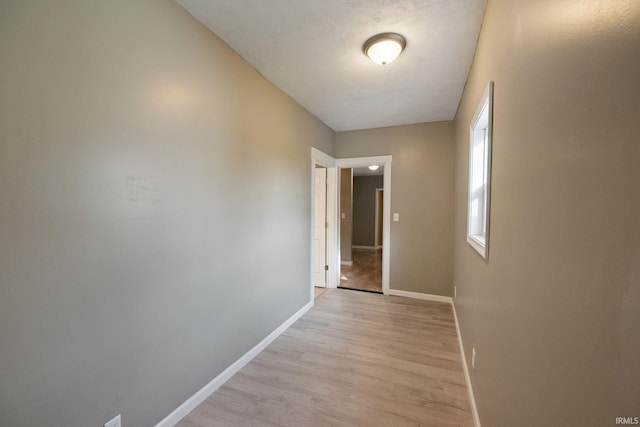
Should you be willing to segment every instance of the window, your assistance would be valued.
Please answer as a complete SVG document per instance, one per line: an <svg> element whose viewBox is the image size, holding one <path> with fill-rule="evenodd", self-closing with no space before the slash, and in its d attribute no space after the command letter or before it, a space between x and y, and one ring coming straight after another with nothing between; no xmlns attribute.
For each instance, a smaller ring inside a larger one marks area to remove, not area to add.
<svg viewBox="0 0 640 427"><path fill-rule="evenodd" d="M470 152L468 215L467 241L483 258L488 258L489 234L490 192L492 137L493 103L493 82L489 82L470 126Z"/></svg>

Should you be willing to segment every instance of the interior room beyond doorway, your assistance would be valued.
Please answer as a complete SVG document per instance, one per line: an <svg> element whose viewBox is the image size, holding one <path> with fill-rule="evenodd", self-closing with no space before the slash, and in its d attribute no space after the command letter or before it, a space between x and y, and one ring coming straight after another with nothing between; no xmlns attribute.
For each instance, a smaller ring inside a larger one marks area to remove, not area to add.
<svg viewBox="0 0 640 427"><path fill-rule="evenodd" d="M375 168L364 167L348 168L340 169L341 255L341 262L340 287L351 289L382 293L382 241L384 167L379 165Z"/></svg>

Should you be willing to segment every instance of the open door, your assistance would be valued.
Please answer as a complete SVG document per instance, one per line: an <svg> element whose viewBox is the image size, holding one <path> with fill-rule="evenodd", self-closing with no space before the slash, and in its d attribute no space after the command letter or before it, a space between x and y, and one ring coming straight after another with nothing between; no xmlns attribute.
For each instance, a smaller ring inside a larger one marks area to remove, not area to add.
<svg viewBox="0 0 640 427"><path fill-rule="evenodd" d="M317 166L315 169L315 213L314 236L314 251L315 257L314 264L313 285L317 287L327 287L327 214L327 168Z"/></svg>

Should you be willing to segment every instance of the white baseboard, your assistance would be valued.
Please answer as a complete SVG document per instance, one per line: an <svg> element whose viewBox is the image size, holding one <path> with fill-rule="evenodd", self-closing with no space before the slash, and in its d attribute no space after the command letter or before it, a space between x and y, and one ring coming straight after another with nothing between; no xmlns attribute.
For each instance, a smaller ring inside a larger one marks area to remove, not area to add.
<svg viewBox="0 0 640 427"><path fill-rule="evenodd" d="M480 421L476 404L473 390L468 366L467 365L467 360L465 354L464 348L455 305L452 300L452 306L455 322L459 343L462 359L463 369L470 402L471 409L475 427L481 427Z"/></svg>
<svg viewBox="0 0 640 427"><path fill-rule="evenodd" d="M447 303L452 304L452 299L451 297L436 295L413 292L393 289L389 289L388 295L398 296L417 299L434 301Z"/></svg>
<svg viewBox="0 0 640 427"><path fill-rule="evenodd" d="M353 249L369 250L373 251L379 249L375 246L367 246L353 245L352 248Z"/></svg>
<svg viewBox="0 0 640 427"><path fill-rule="evenodd" d="M297 320L313 307L314 303L312 301L308 303L260 342L196 393L189 398L170 414L157 424L155 427L173 427L188 414L220 387L236 373L240 370L263 350Z"/></svg>
<svg viewBox="0 0 640 427"><path fill-rule="evenodd" d="M353 265L353 261L341 261L341 265L351 266Z"/></svg>

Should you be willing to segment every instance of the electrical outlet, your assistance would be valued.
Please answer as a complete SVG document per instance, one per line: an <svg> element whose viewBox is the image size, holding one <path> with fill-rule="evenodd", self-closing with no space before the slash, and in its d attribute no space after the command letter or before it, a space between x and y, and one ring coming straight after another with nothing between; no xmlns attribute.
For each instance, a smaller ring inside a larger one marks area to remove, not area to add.
<svg viewBox="0 0 640 427"><path fill-rule="evenodd" d="M472 370L475 370L476 366L476 352L475 348L472 348Z"/></svg>
<svg viewBox="0 0 640 427"><path fill-rule="evenodd" d="M104 427L121 427L121 415L118 415L113 419L104 424Z"/></svg>

